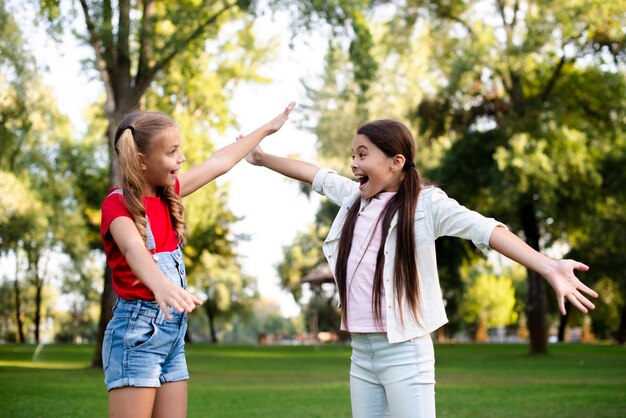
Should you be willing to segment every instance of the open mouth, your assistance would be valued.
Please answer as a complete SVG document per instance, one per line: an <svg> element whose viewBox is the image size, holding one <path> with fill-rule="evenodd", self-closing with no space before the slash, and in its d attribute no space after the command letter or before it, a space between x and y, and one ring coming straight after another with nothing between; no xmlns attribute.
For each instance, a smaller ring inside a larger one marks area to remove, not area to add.
<svg viewBox="0 0 626 418"><path fill-rule="evenodd" d="M368 182L369 178L368 176L357 176L357 180L359 181L360 185L363 185Z"/></svg>

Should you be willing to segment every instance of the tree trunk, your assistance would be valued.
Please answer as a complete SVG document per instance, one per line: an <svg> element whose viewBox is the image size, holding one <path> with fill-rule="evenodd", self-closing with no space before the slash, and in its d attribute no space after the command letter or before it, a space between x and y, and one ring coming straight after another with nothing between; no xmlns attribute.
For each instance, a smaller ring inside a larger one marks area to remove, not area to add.
<svg viewBox="0 0 626 418"><path fill-rule="evenodd" d="M208 299L207 300L203 305L205 309L208 319L210 329L211 341L212 343L217 344L218 342L214 322L214 316L215 316L212 310L210 305L211 301L212 300Z"/></svg>
<svg viewBox="0 0 626 418"><path fill-rule="evenodd" d="M531 269L527 269L528 275L528 304L527 309L529 337L529 353L533 355L540 354L548 354L548 349L547 340L546 305L544 286L544 279L537 273ZM534 206L531 202L522 205L521 212L522 227L526 238L526 243L534 249L539 251L539 230L535 212Z"/></svg>
<svg viewBox="0 0 626 418"><path fill-rule="evenodd" d="M107 263L105 263L104 282L104 287L101 298L101 311L96 340L94 356L92 362L92 367L98 368L102 368L102 346L105 329L112 316L112 310L117 297L113 291L111 277L111 271Z"/></svg>
<svg viewBox="0 0 626 418"><path fill-rule="evenodd" d="M16 275L14 283L15 306L16 324L16 343L24 343L25 341L22 318L21 317L21 297L18 278L18 271L17 260L16 263ZM16 255L16 261L17 259L17 253Z"/></svg>
<svg viewBox="0 0 626 418"><path fill-rule="evenodd" d="M41 314L42 294L43 284L43 280L36 274L36 284L35 307L34 323L35 341L38 344L40 341L40 336Z"/></svg>
<svg viewBox="0 0 626 418"><path fill-rule="evenodd" d="M626 302L623 307L622 306L620 321L618 328L614 335L615 341L622 345L626 342Z"/></svg>
<svg viewBox="0 0 626 418"><path fill-rule="evenodd" d="M560 319L558 331L558 341L562 343L562 342L566 342L566 331L569 317L571 304L567 301L565 303L566 314L561 316Z"/></svg>

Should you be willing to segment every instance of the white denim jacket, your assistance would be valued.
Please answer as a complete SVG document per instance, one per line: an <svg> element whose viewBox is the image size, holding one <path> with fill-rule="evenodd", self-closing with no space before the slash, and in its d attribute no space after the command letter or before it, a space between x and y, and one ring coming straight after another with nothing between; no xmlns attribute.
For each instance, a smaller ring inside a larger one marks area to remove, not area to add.
<svg viewBox="0 0 626 418"><path fill-rule="evenodd" d="M420 322L414 321L405 299L397 306L395 286L393 276L396 239L397 214L392 220L387 238L384 244L385 256L385 263L383 271L383 281L387 302L386 328L388 340L392 343L405 341L434 331L448 322L438 276L435 248L435 239L442 236L453 236L471 240L478 248L487 248L491 234L497 226L506 227L501 223L468 209L446 195L441 189L428 185L422 189L419 195L415 217L415 239L417 248L418 272L421 311L419 315ZM333 222L328 235L323 245L323 251L334 276L341 230L350 207L360 195L358 183L327 169L321 169L316 175L313 182L313 190L325 196L332 202L341 207ZM369 199L360 199L361 209L369 203ZM399 321L401 310L403 321Z"/></svg>

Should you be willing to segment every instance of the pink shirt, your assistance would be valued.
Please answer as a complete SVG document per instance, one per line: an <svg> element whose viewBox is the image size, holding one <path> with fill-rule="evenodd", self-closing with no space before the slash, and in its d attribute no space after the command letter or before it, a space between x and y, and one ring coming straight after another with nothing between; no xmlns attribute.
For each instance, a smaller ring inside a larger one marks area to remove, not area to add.
<svg viewBox="0 0 626 418"><path fill-rule="evenodd" d="M351 249L347 264L347 309L348 329L342 323L342 330L348 330L352 332L386 332L386 302L384 290L382 288L381 301L381 324L377 327L374 317L374 311L372 305L372 292L377 256L381 242L381 227L382 219L379 218L387 202L394 196L396 192L383 192L373 197L367 206L362 209L357 218L355 226Z"/></svg>

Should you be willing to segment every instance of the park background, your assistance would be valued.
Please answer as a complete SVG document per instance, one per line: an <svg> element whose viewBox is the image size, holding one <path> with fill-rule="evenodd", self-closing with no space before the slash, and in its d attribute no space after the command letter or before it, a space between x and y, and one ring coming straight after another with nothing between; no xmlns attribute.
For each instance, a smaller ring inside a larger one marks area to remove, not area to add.
<svg viewBox="0 0 626 418"><path fill-rule="evenodd" d="M440 239L437 244L441 281L450 322L435 335L438 357L475 356L483 369L489 356L465 341L508 343L490 350L496 373L494 380L474 384L488 408L472 411L499 411L498 396L486 396L518 369L512 363L523 362L528 380L544 398L536 402L551 403L560 395L582 398L594 416L615 416L626 407L623 343L626 336L626 222L625 59L626 1L318 1L314 0L220 1L0 1L0 188L0 372L39 393L34 382L63 378L73 369L99 391L99 343L114 299L99 240L99 207L117 170L110 160L110 134L123 114L134 108L158 109L172 115L180 123L188 166L209 157L212 151L271 118L292 99L300 105L285 127L263 143L267 151L304 158L349 174L350 141L359 122L379 118L397 118L411 127L418 144L417 164L423 174L463 204L502 221L535 248L555 257L574 257L593 267L579 277L601 294L595 310L585 316L570 308L567 316L559 316L552 293L537 275L455 239ZM302 400L336 396L341 412L307 416L346 416L347 353L339 329L334 286L303 284L303 278L327 277L320 245L336 209L296 183L243 162L224 177L185 200L190 240L185 250L191 287L206 303L192 314L189 333L190 367L197 365L200 381L207 365L192 358L194 350L209 358L289 358L300 374L305 392L328 370L326 354L342 364L332 374L336 386ZM548 377L576 365L585 365L578 378L568 377L574 392ZM454 384L462 385L481 369L452 372ZM270 383L281 377L258 365L250 367ZM563 416L588 416L575 401ZM237 366L216 376L242 376ZM462 405L464 398L452 390L448 398ZM453 407L445 416L481 416L457 412ZM259 354L260 342L273 344ZM252 416L235 409L231 416ZM594 364L600 355L610 363ZM46 402L33 407L46 412ZM227 348L245 342L247 348Z"/></svg>

